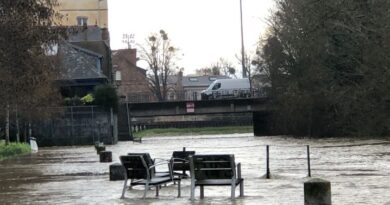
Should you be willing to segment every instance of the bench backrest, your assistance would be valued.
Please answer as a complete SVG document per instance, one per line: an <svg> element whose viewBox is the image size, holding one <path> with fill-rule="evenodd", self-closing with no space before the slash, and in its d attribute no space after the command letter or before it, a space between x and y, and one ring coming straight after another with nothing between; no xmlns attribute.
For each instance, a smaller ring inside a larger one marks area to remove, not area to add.
<svg viewBox="0 0 390 205"><path fill-rule="evenodd" d="M195 181L196 180L220 179L231 179L236 178L235 168L234 155L193 155L190 159L191 172L191 176L194 176Z"/></svg>
<svg viewBox="0 0 390 205"><path fill-rule="evenodd" d="M122 164L125 168L126 170L126 174L128 179L148 179L149 175L148 171L149 173L148 167L144 159L141 155L128 155L124 156L120 156L120 160Z"/></svg>
<svg viewBox="0 0 390 205"><path fill-rule="evenodd" d="M173 170L184 170L182 171L190 170L189 159L189 157L194 155L195 153L195 151L174 151L172 155L173 161ZM185 161L181 160L177 160L179 159L177 158L187 160Z"/></svg>
<svg viewBox="0 0 390 205"><path fill-rule="evenodd" d="M131 156L142 156L142 157L146 163L147 166L150 167L154 165L154 162L149 153L129 153L126 155ZM152 176L154 176L155 172L155 168L152 168L150 171Z"/></svg>

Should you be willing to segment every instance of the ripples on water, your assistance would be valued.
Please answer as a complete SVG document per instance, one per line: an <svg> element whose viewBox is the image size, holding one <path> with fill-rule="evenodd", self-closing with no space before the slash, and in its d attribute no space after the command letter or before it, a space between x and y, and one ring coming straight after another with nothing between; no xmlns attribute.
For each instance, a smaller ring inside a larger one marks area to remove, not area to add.
<svg viewBox="0 0 390 205"><path fill-rule="evenodd" d="M107 150L113 151L113 162L119 162L119 156L131 152L149 152L153 158L169 158L173 151L180 150L184 147L188 150L194 150L200 154L234 154L237 162L242 162L242 174L245 179L245 198L238 198L234 202L229 199L230 187L205 187L205 200L199 200L199 189L197 189L197 199L194 204L303 204L303 182L307 180L307 170L306 145L310 145L311 157L312 176L330 180L332 184L332 204L390 204L390 141L384 140L326 139L313 140L282 137L254 137L250 134L235 134L233 135L219 135L145 138L142 144L129 142L121 142L116 145L107 146ZM127 192L125 201L119 199L123 181L108 181L108 169L109 163L100 163L93 146L82 147L63 147L41 148L39 153L11 160L0 162L0 198L4 204L24 204L28 203L39 204L170 204L189 204L190 180L183 180L182 198L176 198L176 187L172 186L165 187L161 190L159 199L154 197L154 191L148 192L148 199L144 201L140 199L143 192L141 187ZM270 145L270 167L272 179L265 179L265 145Z"/></svg>

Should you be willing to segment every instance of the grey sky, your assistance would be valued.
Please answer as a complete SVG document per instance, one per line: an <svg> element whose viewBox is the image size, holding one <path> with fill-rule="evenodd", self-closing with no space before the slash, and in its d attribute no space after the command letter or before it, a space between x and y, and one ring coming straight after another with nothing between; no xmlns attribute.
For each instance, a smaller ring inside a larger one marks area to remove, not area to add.
<svg viewBox="0 0 390 205"><path fill-rule="evenodd" d="M122 36L126 33L135 35L134 41L139 44L143 44L148 35L161 29L166 30L174 45L180 48L180 59L177 66L185 68L185 74L191 74L196 69L208 66L215 62L221 57L228 59L234 64L238 63L234 55L240 53L241 45L239 0L108 0L109 12L109 27L111 38L111 45L112 49L126 48L126 46L122 41ZM258 40L260 36L264 31L266 26L266 20L270 13L269 11L273 4L273 0L242 0L243 4L244 37L245 49L250 51L254 51ZM239 68L239 64L235 67Z"/></svg>

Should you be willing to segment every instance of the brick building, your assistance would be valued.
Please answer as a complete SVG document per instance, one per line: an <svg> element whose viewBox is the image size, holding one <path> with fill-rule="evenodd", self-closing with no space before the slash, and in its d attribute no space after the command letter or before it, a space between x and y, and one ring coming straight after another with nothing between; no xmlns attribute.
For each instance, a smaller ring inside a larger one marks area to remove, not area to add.
<svg viewBox="0 0 390 205"><path fill-rule="evenodd" d="M113 83L117 86L117 90L118 96L125 99L127 95L128 98L143 98L150 97L151 93L148 87L147 79L146 74L146 70L136 66L137 56L137 49L121 49L112 51L112 59L114 78L115 82Z"/></svg>

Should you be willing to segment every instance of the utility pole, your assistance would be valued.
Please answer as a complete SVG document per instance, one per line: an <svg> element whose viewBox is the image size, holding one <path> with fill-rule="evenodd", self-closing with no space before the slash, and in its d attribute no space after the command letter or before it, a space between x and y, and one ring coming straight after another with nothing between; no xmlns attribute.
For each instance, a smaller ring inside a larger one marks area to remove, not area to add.
<svg viewBox="0 0 390 205"><path fill-rule="evenodd" d="M241 51L242 57L241 61L242 65L242 77L245 78L247 77L247 71L245 65L245 56L244 43L243 28L243 24L242 7L242 0L240 0L240 12L241 28Z"/></svg>

